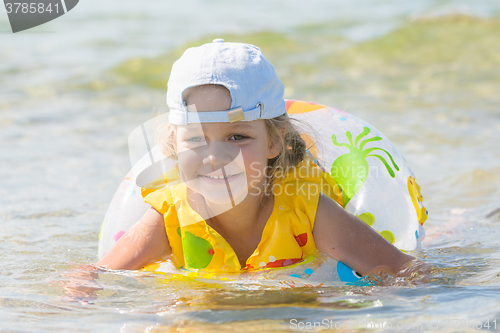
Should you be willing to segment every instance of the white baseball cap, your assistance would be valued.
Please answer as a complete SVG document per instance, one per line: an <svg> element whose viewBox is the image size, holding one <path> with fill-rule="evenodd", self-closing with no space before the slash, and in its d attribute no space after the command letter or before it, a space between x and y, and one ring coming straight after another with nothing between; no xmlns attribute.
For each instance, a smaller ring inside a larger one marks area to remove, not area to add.
<svg viewBox="0 0 500 333"><path fill-rule="evenodd" d="M249 121L260 119L271 119L286 113L286 106L283 98L284 92L284 85L278 77L273 66L265 57L259 48L250 44L225 42L221 39L216 39L212 42L200 46L187 49L183 54L173 65L168 83L167 96L167 104L170 110L169 122L178 125L185 125L192 123ZM189 111L183 99L185 89L207 84L221 85L228 89L232 100L230 110L223 111L195 112Z"/></svg>

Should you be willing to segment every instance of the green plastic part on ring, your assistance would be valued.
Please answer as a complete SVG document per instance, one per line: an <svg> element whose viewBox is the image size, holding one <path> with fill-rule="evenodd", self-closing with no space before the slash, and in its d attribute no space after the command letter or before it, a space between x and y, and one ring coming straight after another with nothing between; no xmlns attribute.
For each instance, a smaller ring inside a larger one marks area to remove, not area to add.
<svg viewBox="0 0 500 333"><path fill-rule="evenodd" d="M397 166L389 152L381 148L375 147L364 149L365 143L383 140L378 135L361 141L358 147L358 142L371 131L368 127L364 127L363 131L359 134L353 143L351 132L347 131L346 134L349 144L345 143L339 143L334 133L332 136L332 143L336 146L349 148L349 152L338 157L331 166L331 175L342 190L343 200L345 208L354 195L357 193L368 177L369 167L366 157L376 157L383 163L391 177L394 178L395 174L393 170L382 156L370 153L376 150L380 150L386 153L390 159L394 168L399 172L399 167Z"/></svg>

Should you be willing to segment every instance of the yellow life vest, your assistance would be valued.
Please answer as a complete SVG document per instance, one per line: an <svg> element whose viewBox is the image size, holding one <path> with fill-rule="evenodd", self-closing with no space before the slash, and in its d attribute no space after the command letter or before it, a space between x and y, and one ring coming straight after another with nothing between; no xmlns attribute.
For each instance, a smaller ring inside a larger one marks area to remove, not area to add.
<svg viewBox="0 0 500 333"><path fill-rule="evenodd" d="M186 186L181 180L175 169L165 175L165 180L141 190L144 200L164 215L166 231L172 251L172 261L177 268L197 269L209 272L237 272L248 270L288 266L302 261L306 258L315 254L317 250L312 233L320 192L342 205L342 194L332 177L321 169L311 158L306 158L274 184L274 205L272 213L264 228L260 242L254 252L246 261L246 267L242 267L234 251L225 239L191 208L186 199Z"/></svg>

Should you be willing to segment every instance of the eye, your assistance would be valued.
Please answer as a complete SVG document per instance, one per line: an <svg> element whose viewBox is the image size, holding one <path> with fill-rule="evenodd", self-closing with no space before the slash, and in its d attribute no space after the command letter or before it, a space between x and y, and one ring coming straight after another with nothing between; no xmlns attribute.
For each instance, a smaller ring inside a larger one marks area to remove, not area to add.
<svg viewBox="0 0 500 333"><path fill-rule="evenodd" d="M247 136L239 134L235 134L230 137L230 140L238 141L248 138Z"/></svg>
<svg viewBox="0 0 500 333"><path fill-rule="evenodd" d="M197 143L204 142L205 140L205 138L200 136L197 136L195 137L190 138L184 141L188 142Z"/></svg>

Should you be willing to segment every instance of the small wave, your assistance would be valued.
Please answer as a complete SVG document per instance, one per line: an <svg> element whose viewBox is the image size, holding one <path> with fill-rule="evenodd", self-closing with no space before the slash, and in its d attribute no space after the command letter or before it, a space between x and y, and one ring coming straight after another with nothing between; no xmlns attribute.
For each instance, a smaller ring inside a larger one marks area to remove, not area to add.
<svg viewBox="0 0 500 333"><path fill-rule="evenodd" d="M34 214L24 215L20 214L10 215L6 215L2 216L2 219L7 219L5 220L14 219L32 219L51 218L70 217L74 217L80 215L81 215L81 213L70 210L65 209L65 210L50 211L48 212Z"/></svg>

